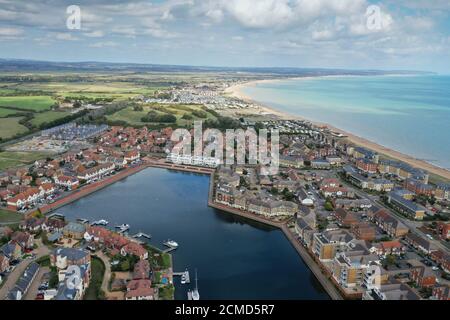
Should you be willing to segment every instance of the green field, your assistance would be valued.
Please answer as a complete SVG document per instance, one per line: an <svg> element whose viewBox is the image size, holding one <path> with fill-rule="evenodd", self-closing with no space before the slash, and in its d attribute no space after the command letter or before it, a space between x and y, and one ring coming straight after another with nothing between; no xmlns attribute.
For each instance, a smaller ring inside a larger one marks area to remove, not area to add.
<svg viewBox="0 0 450 320"><path fill-rule="evenodd" d="M0 118L0 138L7 139L13 137L17 134L20 134L25 133L29 130L24 126L19 123L19 121L23 118L21 117L12 117L8 118Z"/></svg>
<svg viewBox="0 0 450 320"><path fill-rule="evenodd" d="M107 116L107 119L111 121L124 121L129 124L137 126L157 124L159 123L154 123L142 122L141 118L145 116L151 111L155 111L159 114L170 114L175 115L177 119L176 126L187 126L192 124L194 120L216 119L211 113L203 111L203 106L199 105L176 105L152 104L143 106L143 111L135 111L132 107L128 107L117 112L111 115ZM207 117L205 118L200 118L191 114L196 111L202 111L206 113ZM191 115L193 119L191 120L181 119L185 114ZM170 126L170 122L166 125Z"/></svg>
<svg viewBox="0 0 450 320"><path fill-rule="evenodd" d="M3 108L0 107L0 118L10 116L8 115L13 115L19 112L18 110L9 109Z"/></svg>
<svg viewBox="0 0 450 320"><path fill-rule="evenodd" d="M21 221L23 216L17 213L15 213L8 211L0 209L0 223L16 223Z"/></svg>
<svg viewBox="0 0 450 320"><path fill-rule="evenodd" d="M14 96L10 97L0 97L0 106L18 108L24 110L38 112L49 110L55 104L55 100L49 96Z"/></svg>
<svg viewBox="0 0 450 320"><path fill-rule="evenodd" d="M35 161L40 159L44 159L50 155L44 152L12 152L6 151L4 152L0 152L0 171L10 168L33 163Z"/></svg>
<svg viewBox="0 0 450 320"><path fill-rule="evenodd" d="M56 111L46 111L48 112L39 113L35 114L33 120L32 118L31 122L34 126L39 127L41 124L50 122L64 117L70 115L70 112Z"/></svg>

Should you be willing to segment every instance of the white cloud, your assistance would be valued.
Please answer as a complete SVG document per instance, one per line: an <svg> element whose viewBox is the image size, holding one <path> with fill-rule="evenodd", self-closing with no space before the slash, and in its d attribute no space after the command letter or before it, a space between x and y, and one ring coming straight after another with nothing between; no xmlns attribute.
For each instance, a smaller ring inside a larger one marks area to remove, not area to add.
<svg viewBox="0 0 450 320"><path fill-rule="evenodd" d="M70 33L57 33L56 32L55 37L57 40L71 41L75 41L79 40L79 38Z"/></svg>
<svg viewBox="0 0 450 320"><path fill-rule="evenodd" d="M24 33L23 29L7 27L3 28L0 28L0 38L4 38L11 39L16 38Z"/></svg>
<svg viewBox="0 0 450 320"><path fill-rule="evenodd" d="M99 38L104 36L104 32L100 30L95 30L97 31L93 31L84 33L85 36L93 38Z"/></svg>

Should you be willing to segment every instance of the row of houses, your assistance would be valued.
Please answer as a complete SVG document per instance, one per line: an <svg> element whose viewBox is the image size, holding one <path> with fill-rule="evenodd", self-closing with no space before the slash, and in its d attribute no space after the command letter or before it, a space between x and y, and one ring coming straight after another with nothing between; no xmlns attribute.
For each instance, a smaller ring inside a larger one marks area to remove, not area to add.
<svg viewBox="0 0 450 320"><path fill-rule="evenodd" d="M291 216L298 212L298 206L296 203L289 201L281 201L265 195L259 196L247 191L241 191L231 186L220 184L216 186L215 193L215 202L237 209L250 212L258 215L262 215L266 217Z"/></svg>

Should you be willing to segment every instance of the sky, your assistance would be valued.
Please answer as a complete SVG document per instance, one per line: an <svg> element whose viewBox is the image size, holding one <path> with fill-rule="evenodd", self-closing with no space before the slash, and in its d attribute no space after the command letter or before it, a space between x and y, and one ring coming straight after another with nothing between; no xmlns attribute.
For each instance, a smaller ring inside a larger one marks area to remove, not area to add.
<svg viewBox="0 0 450 320"><path fill-rule="evenodd" d="M0 0L0 58L28 59L54 61L92 61L238 67L309 67L359 69L419 70L450 74L450 0L195 0ZM80 10L80 15L75 11L66 11L70 5L76 5Z"/></svg>

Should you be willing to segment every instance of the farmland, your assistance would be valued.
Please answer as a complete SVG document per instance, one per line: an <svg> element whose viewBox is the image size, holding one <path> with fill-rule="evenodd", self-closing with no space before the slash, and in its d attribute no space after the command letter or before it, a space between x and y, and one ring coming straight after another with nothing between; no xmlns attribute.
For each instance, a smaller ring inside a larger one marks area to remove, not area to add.
<svg viewBox="0 0 450 320"><path fill-rule="evenodd" d="M56 101L52 97L48 96L18 96L6 97L2 96L4 97L0 97L0 106L5 107L9 107L27 111L40 112L50 110L53 105L54 105Z"/></svg>
<svg viewBox="0 0 450 320"><path fill-rule="evenodd" d="M148 112L153 112L158 115L173 115L176 119L176 126L181 127L191 126L194 120L205 120L210 119L214 120L216 117L202 107L204 106L196 105L186 105L148 104L143 106L142 105L142 110L137 110L132 107L128 107L117 112L107 117L108 120L113 122L117 121L121 121L133 126L142 126L147 125L149 126L162 124L158 122L144 121L142 119L150 113Z"/></svg>
<svg viewBox="0 0 450 320"><path fill-rule="evenodd" d="M29 133L35 132L48 126L74 120L77 116L68 117L80 112L82 108L89 105L102 106L117 102L127 103L138 96L153 96L157 91L166 89L168 85L159 79L148 78L144 76L138 76L121 73L102 73L90 74L62 73L57 72L53 73L31 73L26 75L13 73L7 73L0 76L0 141L5 141L16 138Z"/></svg>
<svg viewBox="0 0 450 320"><path fill-rule="evenodd" d="M24 117L10 117L8 118L0 118L0 138L5 139L11 138L19 134L22 134L27 132L28 131L27 127L23 126L18 122Z"/></svg>
<svg viewBox="0 0 450 320"><path fill-rule="evenodd" d="M62 118L69 115L70 114L69 112L61 111L47 111L49 112L39 113L35 114L33 120L32 118L31 122L34 126L38 127L44 123L48 123L55 120Z"/></svg>
<svg viewBox="0 0 450 320"><path fill-rule="evenodd" d="M49 154L41 152L10 152L4 151L6 152L0 152L0 171L21 165L32 164L35 160L46 158Z"/></svg>

